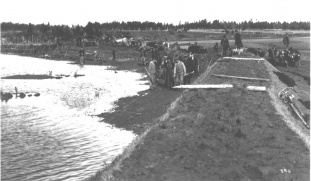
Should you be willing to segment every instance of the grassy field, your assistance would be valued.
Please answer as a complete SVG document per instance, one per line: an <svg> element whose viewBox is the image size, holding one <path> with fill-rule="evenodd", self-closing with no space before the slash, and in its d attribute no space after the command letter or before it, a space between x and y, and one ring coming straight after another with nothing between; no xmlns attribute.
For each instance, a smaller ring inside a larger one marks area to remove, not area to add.
<svg viewBox="0 0 311 181"><path fill-rule="evenodd" d="M261 48L265 50L271 49L274 44L279 50L284 49L284 44L283 46L282 38L275 38L269 39L271 38L251 39L243 39L243 37L242 36L242 40L244 47ZM295 49L299 50L301 54L301 60L304 61L310 61L310 37L294 37L290 38L290 46ZM220 40L203 40L201 41L197 41L199 45L210 48L213 47L216 42L220 43ZM235 48L235 44L234 37L228 37L229 41L230 47ZM267 54L265 58L269 58ZM188 41L191 42L195 42L193 41Z"/></svg>
<svg viewBox="0 0 311 181"><path fill-rule="evenodd" d="M190 41L213 40L220 40L224 34L223 30L193 30L191 31L186 32L168 31L127 31L126 33L130 35L134 38L142 38L146 37L150 40L156 40L163 41L166 39L169 41ZM303 37L310 36L310 31L302 30L293 31L291 30L245 30L241 32L241 34L244 39L252 39L256 38L260 39L265 38L281 38L286 34L284 33L289 33L290 37ZM230 32L227 36L234 39L234 35ZM258 31L262 32L259 34L255 32L260 32Z"/></svg>

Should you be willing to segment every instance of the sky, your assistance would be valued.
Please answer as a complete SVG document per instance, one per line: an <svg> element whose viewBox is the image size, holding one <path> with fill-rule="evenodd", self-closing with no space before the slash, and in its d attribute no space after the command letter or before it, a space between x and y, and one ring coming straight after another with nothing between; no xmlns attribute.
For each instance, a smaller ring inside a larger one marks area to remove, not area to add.
<svg viewBox="0 0 311 181"><path fill-rule="evenodd" d="M80 25L84 26L89 22L97 22L102 23L116 21L122 22L133 21L147 21L174 24L197 21L205 19L208 21L218 20L223 21L234 21L238 22L251 20L256 21L266 21L271 22L278 21L282 22L303 21L310 21L310 0L236 0L180 0L176 1L170 0L101 0L0 0L0 22L25 23L39 24L43 23L47 25L48 21L51 25Z"/></svg>

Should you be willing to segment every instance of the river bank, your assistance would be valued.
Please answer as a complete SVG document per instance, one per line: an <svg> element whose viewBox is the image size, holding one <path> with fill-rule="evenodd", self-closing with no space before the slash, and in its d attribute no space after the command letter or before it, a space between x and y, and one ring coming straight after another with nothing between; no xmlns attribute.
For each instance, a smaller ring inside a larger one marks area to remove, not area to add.
<svg viewBox="0 0 311 181"><path fill-rule="evenodd" d="M94 115L110 111L114 108L114 102L122 97L135 96L140 91L148 89L147 81L141 81L142 75L134 72L118 71L107 70L107 66L85 66L81 68L66 61L55 61L36 58L0 54L1 68L1 91L13 93L12 98L6 101L1 100L1 180L13 181L20 180L30 180L34 181L49 180L82 180L91 176L98 170L102 168L105 163L109 164L115 157L122 153L125 147L129 145L137 135L124 129L119 129L101 121L102 119ZM45 79L49 71L53 71L53 74L66 74L77 69L79 74L86 75L76 78L72 76L57 79ZM10 76L14 79L2 79ZM18 95L14 94L17 87Z"/></svg>
<svg viewBox="0 0 311 181"><path fill-rule="evenodd" d="M216 91L186 91L186 93L160 88L152 91L141 91L138 96L122 98L116 103L117 107L114 113L103 114L97 115L103 118L102 122L108 122L116 127L131 130L142 137L150 128L151 132L143 142L137 141L138 145L127 161L122 162L121 172L115 171L112 175L117 180L158 180L162 178L170 180L185 180L188 176L194 176L198 173L198 177L191 177L200 179L204 178L203 170L207 170L211 167L215 167L211 178L219 179L248 180L246 179L257 180L268 179L272 175L277 179L282 176L304 180L306 171L310 166L302 160L308 160L308 150L304 149L304 145L286 125L280 116L276 114L274 108L269 102L267 95L257 95L257 93L249 93L240 87L234 89L228 92ZM103 65L110 65L112 70L127 70L144 73L144 67L138 65L139 54L133 49L128 50L122 47L118 50L124 52L115 61L107 60ZM210 61L214 62L216 57L210 48L208 54L195 56L200 59L200 74L204 73ZM159 118L172 106L172 102L177 99L174 111L170 112L168 122L159 125ZM193 127L197 118L201 120L201 115L196 115L198 107L202 107L199 112L203 114L203 120L207 117L212 117L211 123L200 123ZM223 62L224 66L217 73L246 73L239 69L233 70ZM118 161L118 157L115 162L91 179L98 180L105 175L106 171L115 166ZM272 142L260 141L263 137L250 135L252 131L256 131L262 135L271 135ZM299 167L296 173L303 173L302 177L295 175L278 174L281 169L287 173L288 169L292 172L294 167ZM211 79L211 81L200 79L198 84L206 82L213 83L223 83L224 79ZM295 142L293 148L302 152L299 156L294 154L294 149L288 149L285 144ZM259 73L255 71L255 76L265 75L261 78L269 76L264 70L258 69ZM235 161L222 157L232 151ZM234 165L241 158L245 164L235 169ZM203 150L199 151L201 155L192 157L197 150L203 142ZM278 166L274 168L268 167L271 162L278 162ZM259 167L260 159L268 160L277 157L269 163L265 160ZM236 126L240 123L233 123L238 120L243 120L243 126ZM209 164L208 157L214 157L213 164ZM280 163L288 163L287 156L291 161L282 168ZM254 149L248 153L247 148L258 148L259 152ZM207 163L195 163L202 158ZM269 120L277 120L276 126ZM250 154L250 158L242 158L246 154ZM256 67L257 63L244 68ZM244 144L249 145L244 149L240 149ZM226 167L225 163L230 163L232 167ZM279 131L275 132L279 126L283 127ZM258 118L259 114L263 114L263 118ZM218 156L220 150L226 150ZM211 154L204 157L206 151ZM285 148L285 153L278 151ZM127 54L136 55L131 57L126 56ZM242 113L237 110L248 110ZM235 142L234 137L241 142ZM247 172L246 167L252 168ZM224 173L228 175L221 178ZM267 132L262 130L267 127ZM260 148L264 145L263 152ZM204 174L207 178L211 175ZM257 85L265 85L263 82ZM136 53L126 53L131 51ZM155 145L160 145L158 149ZM168 175L169 171L173 175ZM209 131L213 133L204 133ZM226 140L234 141L232 143ZM279 139L283 141L278 143ZM233 120L232 116L237 119ZM247 72L244 76L248 76Z"/></svg>
<svg viewBox="0 0 311 181"><path fill-rule="evenodd" d="M137 134L139 134L146 130L150 125L154 124L154 119L164 114L170 103L176 99L182 92L174 90L169 90L159 85L158 88L152 91L148 90L139 92L137 96L122 98L117 101L114 112L110 113L102 113L98 115L102 120L104 122L111 124L116 127L133 131ZM121 70L138 72L146 76L145 67L139 65L140 59L139 61L140 53L136 47L114 47L107 45L102 46L92 47L85 47L86 52L90 52L99 51L104 54L104 60L102 61L92 60L86 59L85 65L107 66L116 73ZM23 56L28 56L40 58L44 58L44 55L50 55L47 58L59 61L63 60L67 61L69 60L71 64L78 64L79 62L77 55L79 47L68 45L61 47L53 46L55 47L39 46L35 46L29 47L29 52L21 49L12 49L9 47L1 50L5 53L15 54ZM200 73L204 72L208 65L212 65L217 58L212 49L210 47L207 54L195 55L195 57L199 60L200 66ZM6 78L20 78L24 79L31 78L38 79L47 78L51 78L49 75L15 75ZM116 60L112 61L111 51L116 49ZM151 60L151 53L148 52L146 58L147 62ZM167 52L169 57L173 57L175 52ZM164 52L160 52L161 58L164 54ZM147 76L142 79L147 80Z"/></svg>
<svg viewBox="0 0 311 181"><path fill-rule="evenodd" d="M136 143L131 145L131 148L109 166L89 180L281 180L310 180L310 159L308 146L309 132L299 121L288 114L286 121L278 107L283 104L277 104L272 95L280 89L279 85L284 85L272 72L263 61L226 61L217 61L212 69L206 71L199 79L196 84L231 83L235 85L233 89L201 90L185 91L176 101L163 119L142 135ZM235 80L212 76L213 73L225 73L252 77L269 78L271 82ZM256 85L268 87L268 92L252 92L245 89L245 85ZM289 119L303 132L302 136L293 131L292 125L288 123Z"/></svg>

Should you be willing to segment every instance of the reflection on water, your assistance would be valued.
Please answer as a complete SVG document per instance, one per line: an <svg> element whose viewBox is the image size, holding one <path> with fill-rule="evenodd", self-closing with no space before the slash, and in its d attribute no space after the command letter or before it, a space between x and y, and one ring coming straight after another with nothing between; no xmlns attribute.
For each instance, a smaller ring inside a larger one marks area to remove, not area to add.
<svg viewBox="0 0 311 181"><path fill-rule="evenodd" d="M13 98L7 102L1 102L1 180L81 180L92 175L106 163L111 162L113 158L122 152L125 146L129 144L135 136L132 132L115 128L108 124L99 121L99 117L91 116L107 111L114 111L112 102L121 97L136 95L137 92L149 88L140 80L141 74L120 71L116 73L103 66L85 66L81 68L76 65L71 65L66 62L62 62L0 54L1 68L1 77L19 74L46 74L51 71L55 74L69 74L76 71L86 76L76 78L68 77L62 79L28 80L1 79L1 89L5 92L14 92L14 87L23 92L38 92L42 95L38 97Z"/></svg>

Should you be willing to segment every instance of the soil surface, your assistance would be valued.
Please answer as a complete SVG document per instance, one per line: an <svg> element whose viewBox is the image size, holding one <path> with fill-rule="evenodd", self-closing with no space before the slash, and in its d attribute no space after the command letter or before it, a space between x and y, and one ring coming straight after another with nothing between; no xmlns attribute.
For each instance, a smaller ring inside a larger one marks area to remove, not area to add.
<svg viewBox="0 0 311 181"><path fill-rule="evenodd" d="M160 84L158 84L157 88L153 90L148 90L137 93L140 94L137 96L122 98L115 103L116 107L115 111L111 113L103 113L97 116L104 118L101 120L107 123L112 124L116 127L134 131L136 134L140 134L144 131L150 126L154 124L156 119L165 113L170 105L175 99L181 95L182 91L176 90L168 89L164 87ZM138 66L138 60L122 61L118 61L112 62L106 62L105 65L113 65L113 69L118 70L130 70L142 73L146 73L144 66ZM205 71L208 65L212 65L216 60L217 58L210 49L208 54L196 54L195 57L199 60L200 64L199 76ZM175 52L170 52L167 56L173 56ZM191 79L192 83L196 77L195 77Z"/></svg>
<svg viewBox="0 0 311 181"><path fill-rule="evenodd" d="M139 92L139 95L137 96L122 98L115 103L116 107L115 111L111 113L103 113L97 116L104 118L103 119L104 122L114 125L116 127L134 131L135 134L140 134L147 129L151 125L155 124L155 119L165 113L168 107L170 106L171 102L175 100L181 93L180 91L170 90L160 87L156 88L158 89L143 91Z"/></svg>
<svg viewBox="0 0 311 181"><path fill-rule="evenodd" d="M231 89L178 91L174 90L168 90L160 86L154 90L141 91L138 96L123 98L116 102L116 110L112 113L104 113L99 115L104 121L120 128L131 130L140 135L151 125L157 125L134 150L129 157L122 161L120 170L113 170L113 180L246 180L310 180L309 151L295 133L289 129L271 104L269 94L262 92L253 92L245 90L245 85L269 86L271 82L222 78L213 76L210 74L219 74L263 78L269 78L269 73L265 69L261 61L243 61L225 60L219 62L199 84L209 84L228 83L236 85ZM145 73L144 67L139 65L139 53L135 47L116 47L105 46L85 48L88 53L100 50L105 56L103 61L86 61L85 65L107 65L116 70L127 70ZM286 68L280 65L275 65L283 74L278 78L282 81L294 83L300 96L299 100L306 110L310 109L310 55L308 46L302 57L301 66ZM38 49L34 55L24 51L15 53L21 55L39 57L47 53L50 58L60 60L71 60L73 64L78 62L77 52L80 48L69 46L65 48L45 51ZM204 73L208 65L212 65L217 58L210 45L207 54L195 55L199 59L200 65L200 74ZM166 122L158 123L156 119L165 113L170 104L181 95L183 96ZM111 50L116 49L116 61L111 60ZM151 60L151 54L147 53L147 61ZM265 42L257 44L265 46ZM92 180L102 180L98 177ZM170 52L170 56L177 52Z"/></svg>
<svg viewBox="0 0 311 181"><path fill-rule="evenodd" d="M186 91L167 121L159 123L155 129L151 130L141 143L137 145L129 157L123 160L119 170L113 171L113 180L235 180L295 180L299 181L310 180L310 161L309 151L293 131L288 128L271 103L267 92L246 91L245 85L252 85L269 86L270 82L235 80L210 76L214 73L226 73L231 75L266 78L270 78L262 62L250 61L224 61L216 64L209 74L200 83L216 84L221 83L233 83L237 86L231 89L198 90Z"/></svg>

